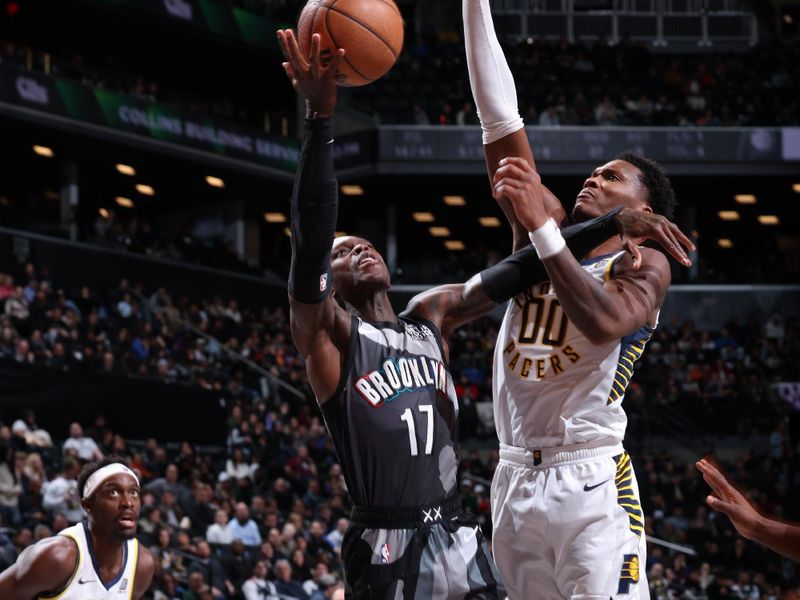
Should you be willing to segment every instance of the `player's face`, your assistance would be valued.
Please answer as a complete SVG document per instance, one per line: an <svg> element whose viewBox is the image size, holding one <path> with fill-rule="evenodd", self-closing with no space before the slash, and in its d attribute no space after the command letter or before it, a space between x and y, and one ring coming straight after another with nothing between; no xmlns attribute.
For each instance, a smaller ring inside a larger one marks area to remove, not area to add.
<svg viewBox="0 0 800 600"><path fill-rule="evenodd" d="M335 239L331 254L331 271L333 278L334 289L346 299L352 290L357 293L358 288L366 285L370 288L377 287L383 289L390 287L390 276L386 265L382 257L370 242L362 238L351 236L346 236Z"/></svg>
<svg viewBox="0 0 800 600"><path fill-rule="evenodd" d="M135 479L127 473L118 473L104 481L83 506L89 514L93 532L100 532L117 538L130 539L136 534L137 523L141 507L140 488Z"/></svg>
<svg viewBox="0 0 800 600"><path fill-rule="evenodd" d="M648 194L647 190L640 180L641 172L633 164L620 160L614 160L599 167L585 180L583 188L578 195L572 212L573 220L578 222L603 215L615 208L622 206L638 210L652 211L647 202Z"/></svg>

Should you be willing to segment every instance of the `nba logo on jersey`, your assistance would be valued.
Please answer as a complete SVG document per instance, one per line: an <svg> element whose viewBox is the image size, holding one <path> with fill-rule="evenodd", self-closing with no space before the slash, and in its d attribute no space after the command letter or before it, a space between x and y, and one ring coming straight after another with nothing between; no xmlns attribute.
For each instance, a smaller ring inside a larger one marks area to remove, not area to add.
<svg viewBox="0 0 800 600"><path fill-rule="evenodd" d="M386 564L390 562L391 558L390 550L390 546L388 543L384 543L381 547L380 554L381 560L381 564Z"/></svg>
<svg viewBox="0 0 800 600"><path fill-rule="evenodd" d="M320 292L324 292L327 288L327 281L328 275L327 273L323 273L320 277L319 284L319 288Z"/></svg>
<svg viewBox="0 0 800 600"><path fill-rule="evenodd" d="M120 585L118 592L123 593L127 591L128 584L128 580L127 578L123 578Z"/></svg>

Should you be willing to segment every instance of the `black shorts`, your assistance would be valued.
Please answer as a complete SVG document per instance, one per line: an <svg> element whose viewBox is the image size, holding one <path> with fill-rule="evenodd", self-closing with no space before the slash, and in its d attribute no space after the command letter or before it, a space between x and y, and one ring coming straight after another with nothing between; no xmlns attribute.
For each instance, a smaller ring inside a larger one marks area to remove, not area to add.
<svg viewBox="0 0 800 600"><path fill-rule="evenodd" d="M506 594L476 517L461 509L458 497L424 509L390 509L354 508L351 520L351 524L344 537L342 551L347 599L370 600L415 600L504 599Z"/></svg>

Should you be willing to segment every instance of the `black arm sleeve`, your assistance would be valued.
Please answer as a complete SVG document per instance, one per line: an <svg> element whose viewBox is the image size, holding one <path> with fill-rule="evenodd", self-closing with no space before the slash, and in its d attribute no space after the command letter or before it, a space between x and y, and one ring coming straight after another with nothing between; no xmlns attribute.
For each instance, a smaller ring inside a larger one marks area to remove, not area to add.
<svg viewBox="0 0 800 600"><path fill-rule="evenodd" d="M289 294L298 301L309 304L315 304L324 300L330 292L329 276L330 254L336 228L338 205L338 188L333 166L333 118L319 119L306 119L304 140L300 152L291 203L291 238L292 254L288 286Z"/></svg>
<svg viewBox="0 0 800 600"><path fill-rule="evenodd" d="M480 273L483 286L488 296L497 303L501 303L518 294L537 282L547 279L548 275L532 244L526 247ZM579 260L597 246L618 233L613 218L622 208L618 208L600 217L566 227L560 231L571 253Z"/></svg>

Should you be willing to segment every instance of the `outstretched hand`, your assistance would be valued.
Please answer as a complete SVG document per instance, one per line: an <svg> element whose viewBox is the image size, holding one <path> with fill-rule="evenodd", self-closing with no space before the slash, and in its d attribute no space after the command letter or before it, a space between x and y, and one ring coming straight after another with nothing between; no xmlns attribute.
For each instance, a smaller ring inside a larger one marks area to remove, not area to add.
<svg viewBox="0 0 800 600"><path fill-rule="evenodd" d="M740 535L750 540L756 539L757 531L761 521L762 517L742 494L730 484L718 468L706 459L702 459L696 463L696 467L702 474L705 481L711 488L712 493L705 499L711 508L727 515Z"/></svg>
<svg viewBox="0 0 800 600"><path fill-rule="evenodd" d="M546 223L549 217L545 206L543 190L540 176L529 162L522 157L507 157L499 160L499 166L493 177L493 197L497 200L507 198L511 203L518 221L529 231L534 231Z"/></svg>
<svg viewBox="0 0 800 600"><path fill-rule="evenodd" d="M650 239L656 242L677 261L687 267L691 266L691 261L686 252L696 249L693 243L677 226L662 215L627 208L623 208L614 218L625 250L632 256L634 269L638 269L641 264L641 252L638 244L643 240Z"/></svg>
<svg viewBox="0 0 800 600"><path fill-rule="evenodd" d="M306 99L308 112L317 116L331 116L335 110L337 92L334 75L345 53L344 49L339 48L329 64L324 65L320 55L320 34L313 34L311 40L311 48L308 56L304 56L298 44L294 31L290 29L278 30L277 34L283 54L286 60L282 65L295 90Z"/></svg>

